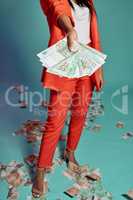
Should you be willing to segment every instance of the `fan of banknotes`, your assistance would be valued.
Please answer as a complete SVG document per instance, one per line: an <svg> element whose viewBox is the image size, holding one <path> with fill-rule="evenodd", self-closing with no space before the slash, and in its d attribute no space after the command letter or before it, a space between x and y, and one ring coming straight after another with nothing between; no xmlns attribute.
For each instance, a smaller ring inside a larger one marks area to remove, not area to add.
<svg viewBox="0 0 133 200"><path fill-rule="evenodd" d="M75 40L74 43L72 51L69 50L67 44L67 39L66 37L64 38L53 45L37 54L37 55L40 59L43 67L44 65L47 69L47 72L55 74L62 77L75 78L81 77L87 75L91 75L99 68L105 63L105 58L106 60L107 55L87 45L81 43Z"/></svg>

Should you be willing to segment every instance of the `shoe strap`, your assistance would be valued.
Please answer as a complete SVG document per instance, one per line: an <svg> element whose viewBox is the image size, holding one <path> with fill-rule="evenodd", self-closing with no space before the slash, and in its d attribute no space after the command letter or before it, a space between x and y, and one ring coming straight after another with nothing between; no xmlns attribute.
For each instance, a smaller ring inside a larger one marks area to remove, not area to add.
<svg viewBox="0 0 133 200"><path fill-rule="evenodd" d="M71 150L67 148L66 147L66 151L73 152L75 152L75 150Z"/></svg>

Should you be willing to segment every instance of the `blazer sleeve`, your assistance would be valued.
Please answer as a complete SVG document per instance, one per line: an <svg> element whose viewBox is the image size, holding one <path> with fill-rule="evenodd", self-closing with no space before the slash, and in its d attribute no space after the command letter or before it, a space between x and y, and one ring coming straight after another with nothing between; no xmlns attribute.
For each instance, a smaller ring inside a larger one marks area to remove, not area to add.
<svg viewBox="0 0 133 200"><path fill-rule="evenodd" d="M91 44L93 48L94 48L102 52L101 42L99 29L98 24L98 20L97 15L95 11L92 11L92 17L91 24L92 22L91 27L91 32L92 44ZM91 75L91 79L96 87L97 89L98 90L99 90L98 85L99 76L102 72L103 74L103 68L101 67L95 71L96 72ZM90 0L90 3L91 1L93 7L95 8L93 1L94 0Z"/></svg>
<svg viewBox="0 0 133 200"><path fill-rule="evenodd" d="M52 20L55 24L56 25L58 26L57 20L58 22L58 17L62 15L63 14L67 14L65 15L69 16L73 26L74 26L74 22L71 16L70 10L68 8L69 4L68 6L68 0L40 0L40 3L43 11L46 16L50 16Z"/></svg>
<svg viewBox="0 0 133 200"><path fill-rule="evenodd" d="M92 6L92 13L91 28L91 32L92 44L94 48L100 51L102 51L101 42L99 29L98 24L98 19L95 8L94 1L95 0L90 0L90 2Z"/></svg>
<svg viewBox="0 0 133 200"><path fill-rule="evenodd" d="M91 32L93 39L93 47L98 50L101 51L102 51L101 42L99 29L98 25L98 21L96 13L93 13L92 22L90 23L94 23L93 24Z"/></svg>

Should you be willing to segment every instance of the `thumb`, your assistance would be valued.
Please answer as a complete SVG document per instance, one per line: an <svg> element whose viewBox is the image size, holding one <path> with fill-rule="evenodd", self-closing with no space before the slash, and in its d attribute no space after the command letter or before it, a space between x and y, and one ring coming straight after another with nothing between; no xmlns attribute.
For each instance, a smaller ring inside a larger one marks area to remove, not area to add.
<svg viewBox="0 0 133 200"><path fill-rule="evenodd" d="M96 82L96 90L98 93L101 89L101 87L102 85L100 80L97 84Z"/></svg>
<svg viewBox="0 0 133 200"><path fill-rule="evenodd" d="M70 52L73 46L73 41L70 39L67 40L68 50L69 48Z"/></svg>

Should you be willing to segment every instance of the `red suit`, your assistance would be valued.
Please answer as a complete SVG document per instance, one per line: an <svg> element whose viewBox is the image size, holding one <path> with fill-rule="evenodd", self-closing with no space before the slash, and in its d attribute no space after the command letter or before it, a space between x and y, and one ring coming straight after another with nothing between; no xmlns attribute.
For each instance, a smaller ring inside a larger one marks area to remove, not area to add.
<svg viewBox="0 0 133 200"><path fill-rule="evenodd" d="M60 77L54 74L46 72L46 68L44 67L41 80L42 86L46 88L50 88L50 97L48 109L48 115L47 120L45 123L45 129L42 140L39 154L38 163L37 162L38 167L51 167L54 154L59 138L65 122L67 112L70 106L71 110L71 116L68 134L67 146L66 148L70 150L76 150L82 131L84 125L85 119L91 99L94 87L97 87L97 83L100 72L101 74L101 69L98 69L94 74L90 76L86 76L79 78L73 78L69 79L65 77ZM74 25L74 21L72 15L70 6L68 0L40 0L41 6L43 11L47 18L50 34L50 38L48 44L49 47L58 41L64 38L65 34L63 30L58 27L57 20L60 15L65 14L70 17L73 27ZM92 0L90 0L90 11L91 15L90 30L91 44L87 44L98 50L101 50L100 43L100 38L98 29L97 18Z"/></svg>

